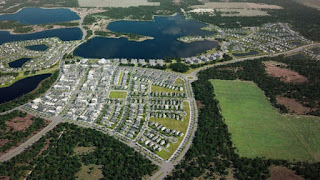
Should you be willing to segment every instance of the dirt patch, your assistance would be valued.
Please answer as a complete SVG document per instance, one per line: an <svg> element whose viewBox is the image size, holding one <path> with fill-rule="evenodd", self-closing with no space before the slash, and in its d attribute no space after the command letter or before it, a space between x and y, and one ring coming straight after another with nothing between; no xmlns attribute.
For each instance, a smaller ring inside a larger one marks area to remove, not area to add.
<svg viewBox="0 0 320 180"><path fill-rule="evenodd" d="M33 122L31 119L33 116L29 114L28 114L24 117L16 117L9 121L6 121L6 124L10 130L12 127L13 131L13 132L18 131L23 131L27 129Z"/></svg>
<svg viewBox="0 0 320 180"><path fill-rule="evenodd" d="M274 166L276 167L271 167L270 170L271 177L267 179L270 180L305 180L301 177L296 175L293 171L288 169L284 167L278 166Z"/></svg>
<svg viewBox="0 0 320 180"><path fill-rule="evenodd" d="M174 0L172 1L176 4L180 4L182 0Z"/></svg>
<svg viewBox="0 0 320 180"><path fill-rule="evenodd" d="M0 147L4 146L8 141L9 143L9 140L7 139L0 139Z"/></svg>
<svg viewBox="0 0 320 180"><path fill-rule="evenodd" d="M8 176L0 176L0 180L10 180L10 177Z"/></svg>
<svg viewBox="0 0 320 180"><path fill-rule="evenodd" d="M313 8L320 9L320 0L299 0L297 1L305 5Z"/></svg>
<svg viewBox="0 0 320 180"><path fill-rule="evenodd" d="M312 110L311 108L307 107L304 106L294 99L289 98L285 97L277 96L276 99L277 103L285 106L289 111L290 112L295 114L302 115L306 114Z"/></svg>
<svg viewBox="0 0 320 180"><path fill-rule="evenodd" d="M281 64L275 64L271 62L263 62L265 66L265 69L268 75L269 75L273 77L277 77L281 79L279 80L289 83L303 83L308 81L308 80L305 76L301 75L298 73L289 69L287 69L283 67L281 67Z"/></svg>
<svg viewBox="0 0 320 180"><path fill-rule="evenodd" d="M199 110L205 106L206 105L202 104L199 100L196 100L196 104L198 109Z"/></svg>
<svg viewBox="0 0 320 180"><path fill-rule="evenodd" d="M263 61L263 64L270 66L274 66L281 67L282 66L283 67L287 67L288 65L287 64L275 61Z"/></svg>

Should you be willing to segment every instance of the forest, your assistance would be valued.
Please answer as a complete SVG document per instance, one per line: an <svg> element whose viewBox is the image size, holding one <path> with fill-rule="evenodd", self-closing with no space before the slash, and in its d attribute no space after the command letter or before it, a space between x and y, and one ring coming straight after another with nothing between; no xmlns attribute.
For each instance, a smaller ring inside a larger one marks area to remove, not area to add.
<svg viewBox="0 0 320 180"><path fill-rule="evenodd" d="M102 171L105 179L140 179L146 175L150 175L157 167L137 152L136 152L131 148L117 140L93 129L82 128L72 124L66 123L58 125L56 128L48 133L24 152L15 157L9 161L0 164L0 176L10 177L10 179L20 179L26 176L26 172L32 171L28 178L29 179L76 179L76 173L81 170L81 166L91 164L102 165ZM77 147L95 147L95 150L92 152L76 154L73 149Z"/></svg>
<svg viewBox="0 0 320 180"><path fill-rule="evenodd" d="M60 71L58 70L57 70L48 78L42 81L35 90L29 93L23 95L11 101L10 101L0 104L0 112L4 112L19 106L24 104L38 97L47 91L57 79L59 76Z"/></svg>
<svg viewBox="0 0 320 180"><path fill-rule="evenodd" d="M250 158L241 157L237 154L237 150L233 145L231 138L231 134L228 132L228 128L221 113L218 100L216 100L213 87L208 80L215 78L228 79L235 79L236 75L220 71L215 68L210 68L198 73L198 81L196 81L192 84L196 99L201 106L198 119L198 128L193 143L181 163L177 165L172 175L167 177L166 179L191 179L200 177L207 178L213 178L220 177L224 179L229 175L241 180L256 179L266 179L270 176L269 171L269 167L274 166L283 166L295 171L299 175L307 179L317 179L320 175L319 169L320 167L320 163L296 162L295 161L291 162L285 160L271 159L266 159L262 157ZM260 62L248 61L242 63L251 63L252 69L244 69L243 72L251 73L251 77L256 76L258 71L263 69L261 69L255 65ZM267 86L273 86L273 84L266 81ZM301 73L304 71L300 67ZM232 67L237 65L228 65ZM239 65L240 63L234 63ZM256 68L259 70L254 70Z"/></svg>

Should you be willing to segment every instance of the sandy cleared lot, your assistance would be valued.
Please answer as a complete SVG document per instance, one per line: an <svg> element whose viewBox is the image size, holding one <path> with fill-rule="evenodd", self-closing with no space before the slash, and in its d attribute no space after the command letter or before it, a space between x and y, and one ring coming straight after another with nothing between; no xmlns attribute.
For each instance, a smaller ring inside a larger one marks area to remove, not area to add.
<svg viewBox="0 0 320 180"><path fill-rule="evenodd" d="M27 117L16 117L11 120L12 121L6 121L6 124L9 128L10 129L12 128L14 132L17 131L22 131L28 128L33 122L31 119L33 116L32 117L29 113L28 115L25 116Z"/></svg>
<svg viewBox="0 0 320 180"><path fill-rule="evenodd" d="M289 98L285 97L278 96L277 98L276 96L276 101L280 104L285 106L289 111L290 112L295 114L302 115L306 114L311 111L311 108L306 107L302 105L297 101L294 99Z"/></svg>
<svg viewBox="0 0 320 180"><path fill-rule="evenodd" d="M203 5L199 5L193 6L191 7L196 9L199 8L205 8L222 9L282 9L282 7L275 5L264 4L256 3L243 3L241 2L237 3L219 2L209 2L211 3L206 3Z"/></svg>
<svg viewBox="0 0 320 180"><path fill-rule="evenodd" d="M271 167L270 170L271 177L267 179L270 180L281 180L285 179L290 180L303 180L303 178L299 176L298 176L292 171L284 167L278 166L274 167Z"/></svg>
<svg viewBox="0 0 320 180"><path fill-rule="evenodd" d="M272 76L273 77L279 77L281 81L283 81L289 83L303 83L307 81L308 80L305 76L301 75L300 74L289 69L283 68L278 66L280 65L276 64L275 64L271 61L267 62L263 62L266 68L265 69L268 75Z"/></svg>
<svg viewBox="0 0 320 180"><path fill-rule="evenodd" d="M161 4L158 2L149 2L146 0L78 0L79 5L82 7L122 7L141 6L158 6Z"/></svg>
<svg viewBox="0 0 320 180"><path fill-rule="evenodd" d="M305 5L313 8L320 9L320 0L298 0L299 2Z"/></svg>

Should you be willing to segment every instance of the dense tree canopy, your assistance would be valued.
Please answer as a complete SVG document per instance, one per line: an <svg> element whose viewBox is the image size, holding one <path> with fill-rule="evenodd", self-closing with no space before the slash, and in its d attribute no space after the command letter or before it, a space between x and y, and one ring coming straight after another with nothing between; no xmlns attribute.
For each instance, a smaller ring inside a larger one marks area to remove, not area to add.
<svg viewBox="0 0 320 180"><path fill-rule="evenodd" d="M28 178L29 179L74 179L76 178L75 174L81 169L81 164L83 163L87 165L90 164L103 165L102 169L105 179L140 179L145 175L150 175L157 168L151 162L128 146L113 138L95 130L82 128L71 124L65 123L59 125L45 136L25 151L7 162L0 164L0 176L10 176L11 179L20 179L26 176L25 170L32 171ZM75 154L74 149L76 146L83 147L95 147L95 151L83 154Z"/></svg>

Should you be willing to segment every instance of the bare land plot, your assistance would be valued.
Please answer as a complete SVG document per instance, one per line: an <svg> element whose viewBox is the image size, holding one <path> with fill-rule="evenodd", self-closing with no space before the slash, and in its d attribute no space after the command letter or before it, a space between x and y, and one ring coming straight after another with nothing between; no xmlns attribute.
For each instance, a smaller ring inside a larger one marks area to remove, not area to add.
<svg viewBox="0 0 320 180"><path fill-rule="evenodd" d="M298 73L289 69L287 69L283 67L280 66L282 65L275 64L272 62L271 62L265 61L267 62L263 62L265 66L265 69L269 76L276 77L280 78L280 80L289 83L303 83L308 81L308 80L305 76L301 75Z"/></svg>
<svg viewBox="0 0 320 180"><path fill-rule="evenodd" d="M6 121L6 124L9 129L13 128L13 132L19 131L23 131L27 129L33 122L31 119L33 116L29 114L27 114L26 117L16 117L9 121Z"/></svg>
<svg viewBox="0 0 320 180"><path fill-rule="evenodd" d="M203 5L199 5L191 6L191 7L196 9L197 8L205 8L222 9L282 9L282 7L276 5L272 5L259 3L250 3L236 2L232 3L226 2L208 2L210 3L206 3Z"/></svg>
<svg viewBox="0 0 320 180"><path fill-rule="evenodd" d="M82 7L122 7L141 6L158 6L161 4L158 2L149 2L146 0L78 0L79 6Z"/></svg>
<svg viewBox="0 0 320 180"><path fill-rule="evenodd" d="M320 0L298 0L298 2L307 6L310 7L318 9L320 9Z"/></svg>
<svg viewBox="0 0 320 180"><path fill-rule="evenodd" d="M307 107L304 106L297 101L297 100L285 97L277 96L276 99L277 103L285 106L289 111L290 112L295 114L302 115L306 114L312 110L311 108Z"/></svg>
<svg viewBox="0 0 320 180"><path fill-rule="evenodd" d="M303 178L299 176L296 175L293 171L288 169L284 167L278 166L274 166L276 167L271 167L270 170L271 177L267 179L270 180L285 180L283 179L292 180L303 180Z"/></svg>

